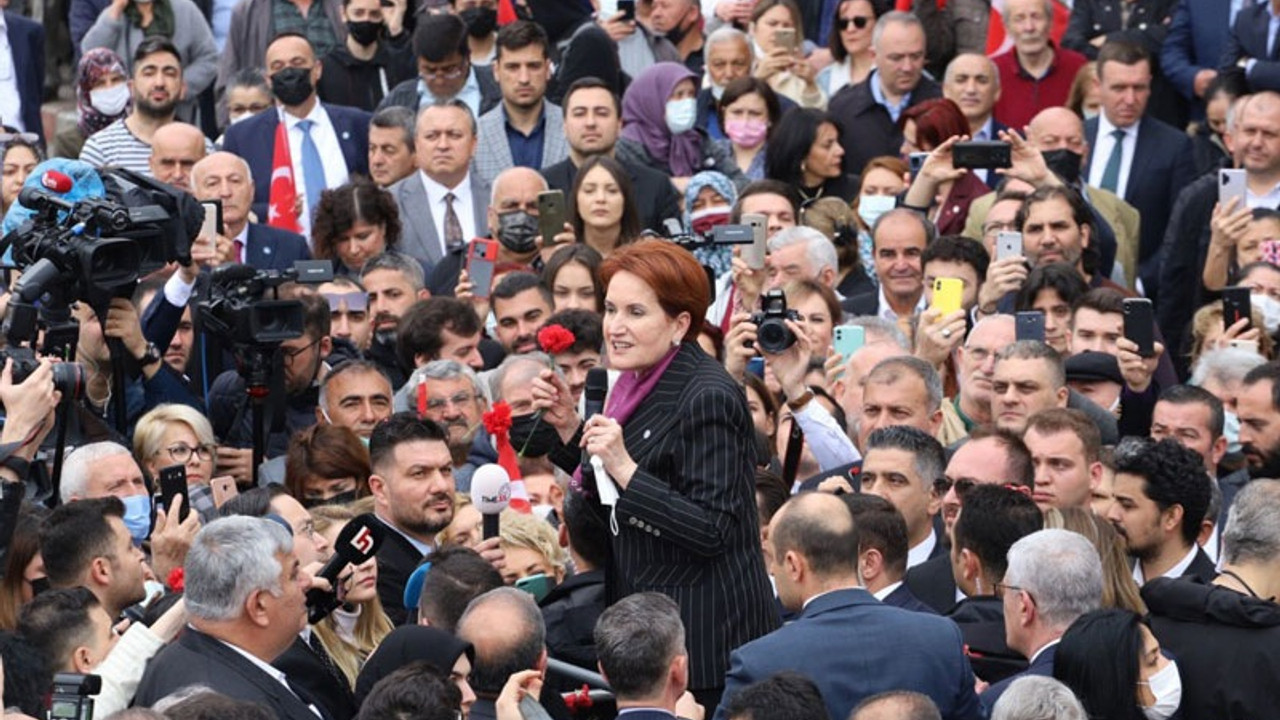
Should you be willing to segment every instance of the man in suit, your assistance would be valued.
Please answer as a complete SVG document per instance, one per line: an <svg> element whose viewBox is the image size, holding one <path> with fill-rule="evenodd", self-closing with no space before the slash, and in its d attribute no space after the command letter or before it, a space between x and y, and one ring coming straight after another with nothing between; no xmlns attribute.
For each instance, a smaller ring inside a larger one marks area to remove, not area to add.
<svg viewBox="0 0 1280 720"><path fill-rule="evenodd" d="M919 600L904 583L908 551L907 526L902 514L888 500L873 494L841 494L852 515L858 538L859 569L864 588L876 598L889 605L913 611L936 614L934 610Z"/></svg>
<svg viewBox="0 0 1280 720"><path fill-rule="evenodd" d="M916 315L926 309L922 258L925 248L938 234L932 222L918 212L904 208L897 208L882 215L871 229L876 276L880 278L879 290L849 297L841 303L845 311L854 315L871 315L899 323Z"/></svg>
<svg viewBox="0 0 1280 720"><path fill-rule="evenodd" d="M923 74L926 59L926 35L920 20L913 14L895 11L880 16L875 29L875 68L864 82L843 88L832 97L829 104L831 114L843 120L840 142L845 152L843 164L845 174L858 175L870 158L885 155L898 156L902 143L902 135L897 124L902 111L925 100L941 97L942 93L938 85Z"/></svg>
<svg viewBox="0 0 1280 720"><path fill-rule="evenodd" d="M1141 46L1117 42L1103 45L1097 63L1102 110L1100 115L1086 123L1089 157L1088 183L1115 193L1137 209L1142 219L1137 272L1148 296L1158 299L1160 286L1159 251L1174 202L1184 187L1194 179L1194 160L1191 140L1185 133L1151 117L1144 117L1149 97L1152 74L1150 57Z"/></svg>
<svg viewBox="0 0 1280 720"><path fill-rule="evenodd" d="M944 451L931 432L917 427L896 424L872 430L863 440L865 452L860 477L862 491L883 497L901 512L907 525L908 545L906 568L913 568L938 555L946 553L947 538L941 537L934 523L941 504L933 491L934 479L941 477L946 464ZM927 363L914 358L895 358L881 363L867 379L868 392L864 397L864 423L868 421L868 412L890 413L890 407L910 407L918 416L922 398L911 397L924 391L923 384L909 368L916 363L927 367ZM902 400L881 405L882 399L897 395ZM885 382L892 377L898 382Z"/></svg>
<svg viewBox="0 0 1280 720"><path fill-rule="evenodd" d="M469 717L475 720L493 720L496 716L495 702L511 674L532 669L545 676L547 661L543 618L532 596L526 592L510 587L502 587L487 591L470 602L457 624L456 633L460 639L471 644L475 651L469 681L477 697L469 712ZM547 693L547 700L555 694Z"/></svg>
<svg viewBox="0 0 1280 720"><path fill-rule="evenodd" d="M943 96L957 104L968 122L971 139L977 141L999 141L999 133L1008 127L994 119L993 109L1001 94L999 73L994 63L984 55L976 53L965 53L954 58L947 66L942 85ZM994 187L1001 177L986 169L975 170L989 186Z"/></svg>
<svg viewBox="0 0 1280 720"><path fill-rule="evenodd" d="M552 189L559 189L568 196L573 187L578 167L594 155L605 155L618 159L627 170L633 185L643 228L660 232L664 230L663 221L669 218L680 218L680 196L667 176L641 164L626 162L616 157L614 151L622 127L620 101L607 84L597 78L580 78L571 84L563 96L564 114L564 129L568 146L568 158L542 171Z"/></svg>
<svg viewBox="0 0 1280 720"><path fill-rule="evenodd" d="M311 259L305 238L301 235L267 225L249 222L249 215L253 204L254 178L249 163L237 155L224 151L215 153L199 161L191 170L192 193L199 200L221 200L223 232L214 238L200 238L200 241L213 241L221 262L248 264L259 270L285 270L293 267L295 261Z"/></svg>
<svg viewBox="0 0 1280 720"><path fill-rule="evenodd" d="M479 117L479 144L474 161L474 170L483 182L490 185L503 170L516 166L540 170L565 160L568 155L561 109L544 98L550 77L550 47L545 31L533 21L517 21L502 28L497 35L497 48L493 68L503 98L499 106Z"/></svg>
<svg viewBox="0 0 1280 720"><path fill-rule="evenodd" d="M362 268L361 284L368 295L367 314L372 330L372 339L365 353L367 358L375 362L391 380L393 388L399 389L404 383L410 368L402 368L396 341L400 319L416 301L431 297L425 286L421 264L415 259L398 252L388 251L369 259Z"/></svg>
<svg viewBox="0 0 1280 720"><path fill-rule="evenodd" d="M994 684L982 693L982 703L991 708L1012 682L1023 674L1052 676L1055 649L1062 635L1077 618L1101 607L1103 584L1102 564L1098 552L1090 541L1080 534L1060 529L1044 529L1023 537L1012 545L1008 552L1008 566L996 594L1001 595L1007 645L1029 660L1028 670Z"/></svg>
<svg viewBox="0 0 1280 720"><path fill-rule="evenodd" d="M1204 95L1210 83L1217 77L1223 49L1231 30L1231 24L1239 10L1240 3L1234 2L1224 3L1219 0L1179 0L1160 50L1160 65L1166 77L1182 96L1193 104L1192 115L1198 118L1204 116Z"/></svg>
<svg viewBox="0 0 1280 720"><path fill-rule="evenodd" d="M1280 9L1280 3L1270 0L1258 2L1238 12L1227 37L1218 69L1219 73L1243 76L1252 91L1271 90L1280 91L1280 49L1277 45L1277 33L1272 18Z"/></svg>
<svg viewBox="0 0 1280 720"><path fill-rule="evenodd" d="M1201 526L1211 522L1215 525L1214 534L1207 539L1198 538L1211 558L1216 560L1221 531L1225 526L1228 513L1241 486L1249 481L1246 468L1218 478L1218 466L1227 451L1228 441L1224 433L1225 416L1223 403L1215 396L1201 387L1187 384L1169 387L1162 391L1152 411L1150 437L1155 440L1172 439L1185 445L1199 454L1203 461L1205 470L1218 485L1222 493L1218 517L1207 516Z"/></svg>
<svg viewBox="0 0 1280 720"><path fill-rule="evenodd" d="M416 128L416 112L405 107L393 106L378 111L371 117L369 131L369 175L380 187L387 188L406 177L416 170L415 162L414 139Z"/></svg>
<svg viewBox="0 0 1280 720"><path fill-rule="evenodd" d="M44 135L40 112L43 97L45 32L42 25L5 9L0 16L0 30L7 38L7 45L0 49L0 67L7 65L10 70L0 82L0 123L18 130L33 133L43 141Z"/></svg>
<svg viewBox="0 0 1280 720"><path fill-rule="evenodd" d="M1156 577L1194 577L1205 583L1211 582L1217 574L1213 563L1196 542L1210 501L1212 480L1204 470L1204 460L1194 451L1170 438L1158 441L1143 441L1126 452L1117 454L1113 491L1114 499L1106 515L1124 542L1128 554L1134 559L1133 576L1139 586Z"/></svg>
<svg viewBox="0 0 1280 720"><path fill-rule="evenodd" d="M430 105L455 100L463 102L474 117L479 117L497 106L503 97L491 67L475 64L471 61L466 24L455 13L421 15L413 37L413 50L417 59L418 77L401 82L388 93L378 105L378 111L393 106L405 107L416 112Z"/></svg>
<svg viewBox="0 0 1280 720"><path fill-rule="evenodd" d="M186 559L186 597L191 624L176 642L162 650L147 667L134 700L138 706L150 706L168 694L196 683L233 698L265 705L276 717L297 720L330 720L287 675L269 665L292 645L306 624L305 594L313 581L294 552L292 534L275 520L249 517L226 517L208 524L196 535Z"/></svg>
<svg viewBox="0 0 1280 720"><path fill-rule="evenodd" d="M261 113L227 128L222 149L245 158L255 178L254 212L260 219L269 217L268 205L274 172L273 159L278 126L284 122L287 133L293 180L298 196L297 219L305 235L309 235L312 218L323 191L346 183L350 174L367 174L369 112L319 102L314 86L323 71L311 44L303 35L289 33L277 37L266 49L266 69L280 107L278 111Z"/></svg>
<svg viewBox="0 0 1280 720"><path fill-rule="evenodd" d="M974 692L974 678L964 654L959 630L948 620L893 607L875 600L859 583L857 556L847 550L857 545L858 535L854 521L841 499L826 493L803 493L792 498L771 520L768 536L770 564L782 606L799 614L795 621L732 652L724 696L731 699L740 688L786 669L808 676L817 684L832 718L845 718L860 701L879 692L895 689L913 690L929 695L947 719L981 718L985 713ZM715 720L728 718L724 702L716 711ZM877 668L875 673L864 672L867 667Z"/></svg>
<svg viewBox="0 0 1280 720"><path fill-rule="evenodd" d="M696 705L688 691L688 656L685 644L685 632L678 606L667 596L653 591L629 595L607 609L600 615L594 631L595 647L600 670L616 696L618 713L637 720L674 720L678 717L701 717L703 709Z"/></svg>
<svg viewBox="0 0 1280 720"><path fill-rule="evenodd" d="M477 146L477 126L475 118L464 101L453 99L424 107L418 114L415 142L415 154L418 170L389 188L402 217L402 235L399 250L432 267L450 252L461 249L484 228L490 187L470 170Z"/></svg>

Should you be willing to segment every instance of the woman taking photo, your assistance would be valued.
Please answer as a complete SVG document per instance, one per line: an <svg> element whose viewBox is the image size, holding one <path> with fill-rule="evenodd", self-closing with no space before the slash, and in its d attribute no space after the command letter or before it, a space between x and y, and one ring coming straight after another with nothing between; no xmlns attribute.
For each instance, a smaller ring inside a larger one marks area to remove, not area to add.
<svg viewBox="0 0 1280 720"><path fill-rule="evenodd" d="M968 169L957 169L953 166L951 149L954 143L969 133L968 123L958 106L950 99L934 99L925 101L903 111L899 123L904 139L901 152L904 159L917 152L930 153L907 193L903 205L926 212L937 228L939 235L963 234L970 204L977 198L991 191L978 176Z"/></svg>
<svg viewBox="0 0 1280 720"><path fill-rule="evenodd" d="M1180 706L1182 687L1176 663L1163 655L1159 643L1146 624L1135 612L1122 609L1104 609L1090 612L1077 619L1064 633L1054 655L1053 676L1068 686L1082 702L1092 720L1163 720L1173 717Z"/></svg>
<svg viewBox="0 0 1280 720"><path fill-rule="evenodd" d="M755 54L755 76L767 82L778 94L786 96L800 106L810 108L825 108L828 98L815 82L815 72L804 57L801 49L804 39L801 10L794 0L760 0L754 8L748 30Z"/></svg>
<svg viewBox="0 0 1280 720"><path fill-rule="evenodd" d="M767 84L758 78L746 77L729 82L717 106L718 121L728 139L720 142L727 145L738 169L751 181L765 179L764 161L767 144L773 128L777 125L781 114L777 96Z"/></svg>
<svg viewBox="0 0 1280 720"><path fill-rule="evenodd" d="M826 196L836 196L848 203L858 192L854 179L844 174L842 164L844 150L839 141L840 129L834 117L823 111L800 108L793 108L783 115L773 135L773 140L766 151L765 166L765 177L781 181L796 188L805 202Z"/></svg>
<svg viewBox="0 0 1280 720"><path fill-rule="evenodd" d="M842 0L836 7L835 20L829 38L829 47L834 63L819 71L816 78L817 86L830 98L845 86L858 84L867 78L874 66L874 54L872 48L872 34L878 17L875 6L868 0Z"/></svg>
<svg viewBox="0 0 1280 720"><path fill-rule="evenodd" d="M730 222L733 207L737 200L737 189L728 178L717 171L700 172L692 178L685 192L685 206L684 227L698 235L705 236L719 226ZM693 255L698 261L712 270L715 276L719 277L732 270L732 256L731 247L726 245L711 245L693 249Z"/></svg>
<svg viewBox="0 0 1280 720"><path fill-rule="evenodd" d="M335 275L358 277L366 260L396 247L400 239L401 225L396 204L391 195L367 178L356 176L349 182L335 189L324 191L315 213L312 234L315 258L332 260Z"/></svg>
<svg viewBox="0 0 1280 720"><path fill-rule="evenodd" d="M570 194L570 214L574 232L579 242L584 243L606 258L618 247L634 242L640 235L640 218L630 178L624 167L612 158L601 155L588 160L580 167Z"/></svg>
<svg viewBox="0 0 1280 720"><path fill-rule="evenodd" d="M185 468L187 486L193 490L188 496L189 503L199 514L203 523L211 520L218 515L208 485L213 476L216 459L216 443L210 421L199 411L185 404L162 404L142 416L135 425L133 441L134 455L142 469L154 480L158 480L161 468L182 464Z"/></svg>
<svg viewBox="0 0 1280 720"><path fill-rule="evenodd" d="M604 331L610 367L621 374L609 394L604 412L582 424L569 387L550 370L544 370L532 387L535 403L563 442L549 456L566 472L576 471L583 449L599 458L621 494L610 519L616 532L612 540L607 586L610 597L658 589L676 599L689 634L690 688L701 703L718 703L731 650L774 629L779 621L761 555L753 495L754 426L741 389L717 362L697 347L696 338L711 295L705 272L690 253L666 241L645 240L619 250L604 262L601 274L606 286ZM706 607L717 607L717 622L708 623L698 615Z"/></svg>

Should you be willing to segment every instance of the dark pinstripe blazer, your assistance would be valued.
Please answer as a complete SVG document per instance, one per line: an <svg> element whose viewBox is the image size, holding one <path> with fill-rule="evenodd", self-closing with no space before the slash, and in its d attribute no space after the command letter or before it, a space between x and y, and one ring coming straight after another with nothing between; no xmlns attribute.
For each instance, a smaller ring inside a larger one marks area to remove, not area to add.
<svg viewBox="0 0 1280 720"><path fill-rule="evenodd" d="M623 427L625 447L639 468L615 507L619 532L613 539L614 581L618 598L634 592L657 591L672 597L680 607L690 658L690 688L700 690L722 687L731 650L777 629L780 621L763 563L754 495L754 432L744 393L717 362L692 343L684 344L651 393Z"/></svg>

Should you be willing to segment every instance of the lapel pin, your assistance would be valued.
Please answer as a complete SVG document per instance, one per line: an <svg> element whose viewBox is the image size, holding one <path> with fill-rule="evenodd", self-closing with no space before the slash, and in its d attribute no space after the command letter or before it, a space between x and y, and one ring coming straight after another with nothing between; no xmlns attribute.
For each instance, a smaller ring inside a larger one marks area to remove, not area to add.
<svg viewBox="0 0 1280 720"><path fill-rule="evenodd" d="M262 250L265 255L269 255L272 253L272 249L269 247L263 247L263 250Z"/></svg>
<svg viewBox="0 0 1280 720"><path fill-rule="evenodd" d="M348 140L350 139L350 135L349 131L344 131L342 134L342 139L344 140Z"/></svg>
<svg viewBox="0 0 1280 720"><path fill-rule="evenodd" d="M649 439L651 435L651 431L647 429L646 429L643 434L643 439L647 440L648 439Z"/></svg>

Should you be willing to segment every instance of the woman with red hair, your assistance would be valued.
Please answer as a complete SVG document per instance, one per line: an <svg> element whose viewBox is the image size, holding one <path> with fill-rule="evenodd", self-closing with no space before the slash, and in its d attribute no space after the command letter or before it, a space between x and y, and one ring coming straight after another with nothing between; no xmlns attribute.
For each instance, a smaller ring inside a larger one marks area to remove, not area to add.
<svg viewBox="0 0 1280 720"><path fill-rule="evenodd" d="M974 200L990 191L987 185L969 169L955 169L952 163L951 147L955 141L969 134L968 123L959 107L952 100L941 98L922 102L903 111L898 122L904 138L901 153L904 159L917 152L930 153L907 192L904 206L924 211L937 227L939 235L962 234L970 205Z"/></svg>
<svg viewBox="0 0 1280 720"><path fill-rule="evenodd" d="M728 667L730 651L777 628L778 616L759 547L758 521L754 503L755 431L743 390L696 342L710 298L710 284L702 267L689 252L667 241L646 240L616 249L599 268L607 290L603 326L609 367L622 372L610 391L603 412L581 422L572 393L562 378L545 369L533 386L535 405L543 411L542 419L556 428L562 443L548 454L566 473L577 470L583 449L599 460L620 494L614 507L597 506L613 529L606 581L610 600L635 592L659 591L677 601L687 632L690 689L704 706L716 706ZM605 483L596 472L595 484L583 479L582 490L604 495ZM715 622L707 622L705 608L716 608Z"/></svg>

